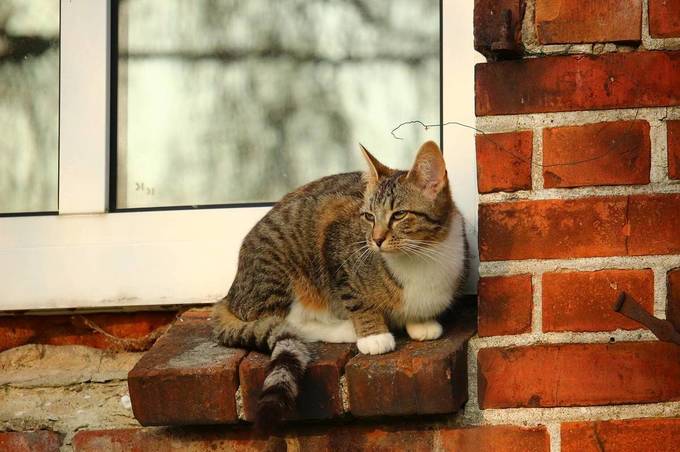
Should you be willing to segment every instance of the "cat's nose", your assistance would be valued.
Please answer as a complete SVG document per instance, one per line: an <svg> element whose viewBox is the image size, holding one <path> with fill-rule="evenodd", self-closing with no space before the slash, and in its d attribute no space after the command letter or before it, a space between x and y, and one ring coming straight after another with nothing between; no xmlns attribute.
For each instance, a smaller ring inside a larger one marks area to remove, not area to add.
<svg viewBox="0 0 680 452"><path fill-rule="evenodd" d="M373 239L377 246L380 247L381 247L381 245L385 240L385 238L383 237L378 237Z"/></svg>

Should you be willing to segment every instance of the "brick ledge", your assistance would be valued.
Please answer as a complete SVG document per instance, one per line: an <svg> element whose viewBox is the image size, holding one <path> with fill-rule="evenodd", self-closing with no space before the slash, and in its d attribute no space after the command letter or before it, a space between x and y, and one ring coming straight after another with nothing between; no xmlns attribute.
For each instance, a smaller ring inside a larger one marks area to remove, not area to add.
<svg viewBox="0 0 680 452"><path fill-rule="evenodd" d="M279 436L265 437L254 434L251 429L238 427L222 428L209 427L177 428L148 428L82 431L76 434L73 441L75 452L93 452L135 450L181 450L191 452L210 450L253 451L257 450L278 451L334 451L338 450L361 451L445 451L468 452L495 451L520 452L546 452L550 450L548 432L544 426L524 427L507 425L467 427L449 427L437 424L415 422L387 425L339 425L328 428L313 426L288 430L285 437Z"/></svg>
<svg viewBox="0 0 680 452"><path fill-rule="evenodd" d="M454 413L467 401L467 341L476 333L476 300L467 298L451 311L444 322L446 331L443 337L435 341L415 342L399 337L396 352L378 356L359 356L353 344L310 344L317 359L309 365L297 408L290 420L316 420L355 417L395 416ZM223 347L213 343L207 311L189 311L146 353L127 376L134 415L143 426L172 426L234 423L253 420L255 405L263 380L268 357L260 353Z"/></svg>

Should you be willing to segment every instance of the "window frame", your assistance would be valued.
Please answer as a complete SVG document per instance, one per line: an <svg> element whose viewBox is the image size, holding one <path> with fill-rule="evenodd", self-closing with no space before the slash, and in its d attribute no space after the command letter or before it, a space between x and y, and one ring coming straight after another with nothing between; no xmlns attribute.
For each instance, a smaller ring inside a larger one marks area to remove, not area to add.
<svg viewBox="0 0 680 452"><path fill-rule="evenodd" d="M57 214L50 212L0 215L0 273L5 281L0 292L0 311L87 308L108 310L121 307L170 305L214 302L225 294L236 272L238 254L242 238L269 209L272 203L238 204L117 209L113 184L116 180L115 144L116 140L116 0L60 0L59 193ZM469 155L464 166L448 165L453 184L459 179L466 200L458 203L466 218L473 239L476 235L476 182L473 151L471 177ZM440 0L440 115L446 116L445 98L451 97L451 90L444 80L447 36L451 43L455 38L444 32L443 22L453 16L455 7ZM460 132L449 129L441 132L440 140L455 143ZM451 147L442 146L448 163L462 159ZM472 9L470 5L468 23L471 37ZM474 146L474 136L466 130L470 144ZM470 240L474 256L476 240ZM455 60L448 56L452 69Z"/></svg>

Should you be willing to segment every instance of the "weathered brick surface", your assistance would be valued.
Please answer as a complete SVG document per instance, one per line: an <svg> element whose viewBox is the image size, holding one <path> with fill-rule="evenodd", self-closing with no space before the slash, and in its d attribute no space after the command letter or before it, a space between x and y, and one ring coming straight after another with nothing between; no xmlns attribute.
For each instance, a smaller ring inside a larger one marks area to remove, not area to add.
<svg viewBox="0 0 680 452"><path fill-rule="evenodd" d="M630 197L629 213L630 235L628 243L628 254L633 255L676 254L680 254L680 194L659 195L650 195Z"/></svg>
<svg viewBox="0 0 680 452"><path fill-rule="evenodd" d="M538 38L541 44L578 43L630 41L640 41L641 35L642 0L599 0L594 2L578 0L537 0L535 8L535 19Z"/></svg>
<svg viewBox="0 0 680 452"><path fill-rule="evenodd" d="M157 452L175 450L185 452L201 452L213 450L221 450L237 452L257 452L262 451L283 452L287 450L285 440L279 437L265 437L254 432L250 429L222 426L218 428L181 429L139 428L103 430L80 431L73 438L74 452L125 452L132 451Z"/></svg>
<svg viewBox="0 0 680 452"><path fill-rule="evenodd" d="M558 56L477 64L476 69L476 112L478 116L495 115L637 107L671 106L680 104L680 52L654 52L611 53L595 56Z"/></svg>
<svg viewBox="0 0 680 452"><path fill-rule="evenodd" d="M151 350L145 354L128 376L128 382L134 415L142 425L177 425L223 423L237 421L235 394L238 384L238 366L246 352L242 350L226 348L215 343L212 337L212 327L209 321L189 318L177 323L163 336L159 339Z"/></svg>
<svg viewBox="0 0 680 452"><path fill-rule="evenodd" d="M666 317L674 325L676 330L680 331L680 268L676 268L668 272L668 299Z"/></svg>
<svg viewBox="0 0 680 452"><path fill-rule="evenodd" d="M669 179L680 179L680 120L674 120L672 121L667 121L667 132Z"/></svg>
<svg viewBox="0 0 680 452"><path fill-rule="evenodd" d="M299 430L288 433L289 443L296 444L288 450L314 451L375 451L386 452L399 451L430 452L435 450L435 438L437 434L437 430L416 422L385 426L379 425L368 426L356 425L323 427L305 431ZM293 448L299 445L299 449Z"/></svg>
<svg viewBox="0 0 680 452"><path fill-rule="evenodd" d="M680 0L533 0L524 21L524 41L531 50L509 55L511 60L490 51L489 62L475 66L476 116L516 115L513 120L488 117L481 122L495 126L507 152L477 138L478 184L480 193L524 191L503 196L482 196L478 218L479 254L483 269L496 275L479 281L479 337L531 332L533 308L540 313L540 331L531 334L532 341L500 341L517 345L500 347L479 341L477 384L481 409L509 409L524 422L542 422L541 413L530 408L578 407L580 422L568 422L561 425L562 452L680 450L680 419L587 421L592 406L626 405L620 409L606 410L611 418L649 415L635 404L680 402L680 345L642 339L631 333L622 334L633 342L602 341L608 332L644 329L642 325L612 310L622 290L631 295L647 313L653 313L666 288L658 288L658 269L646 268L647 257L680 256L680 196L657 170L664 167L667 154L669 180L680 181L680 121L670 110L661 127L667 127L667 141L658 137L654 121L642 112L680 106L680 53L672 40L644 40L643 18L648 17L651 37L680 39ZM680 330L680 269L668 269L666 317ZM521 133L526 137L539 133L542 191L533 185L532 174L536 169L522 151ZM525 270L541 277L532 292L541 296L539 307L532 304L531 275L515 275ZM616 116L617 109L640 110L640 115L625 119ZM626 259L591 259L583 269L578 267L581 258L626 256ZM586 187L614 186L620 189L590 190ZM568 265L546 262L552 258L572 262ZM550 343L559 332L565 343ZM481 449L498 450L495 445ZM616 195L600 196L605 191Z"/></svg>
<svg viewBox="0 0 680 452"><path fill-rule="evenodd" d="M190 452L210 450L249 451L341 451L391 452L395 451L430 452L434 450L447 450L459 452L549 452L549 439L545 427L526 428L506 425L462 428L452 428L414 419L408 422L386 425L359 425L297 426L286 430L285 437L277 436L266 438L259 436L251 430L233 426L215 428L171 429L149 428L82 431L76 434L73 441L75 452L110 452L180 450Z"/></svg>
<svg viewBox="0 0 680 452"><path fill-rule="evenodd" d="M26 432L0 432L0 450L11 452L58 452L62 441L58 433L48 431L28 431Z"/></svg>
<svg viewBox="0 0 680 452"><path fill-rule="evenodd" d="M533 146L532 140L533 134L530 130L510 133L484 134L476 136L478 191L484 193L503 191L513 191L525 189L531 189L531 166Z"/></svg>
<svg viewBox="0 0 680 452"><path fill-rule="evenodd" d="M460 308L455 316L455 322L439 340L420 342L411 341L407 342L399 341L396 352L376 356L358 355L351 359L345 368L351 413L356 416L399 415L448 413L457 411L467 399L467 381L466 348L467 341L475 332L476 310L467 305Z"/></svg>
<svg viewBox="0 0 680 452"><path fill-rule="evenodd" d="M291 418L296 419L328 419L340 416L344 412L342 402L340 380L344 366L353 354L357 353L353 344L327 344L315 343L309 345L314 360L310 363L302 383L296 411ZM267 365L270 361L270 356L255 352L250 352L246 358L242 361L239 369L245 419L254 422L257 403L265 377Z"/></svg>
<svg viewBox="0 0 680 452"><path fill-rule="evenodd" d="M599 197L563 200L522 201L505 203L483 204L479 206L479 239L480 257L481 261L517 259L546 259L628 255L632 256L680 253L680 214L680 194L658 194L621 197Z"/></svg>
<svg viewBox="0 0 680 452"><path fill-rule="evenodd" d="M641 270L607 270L588 272L568 272L544 273L542 280L542 297L543 331L605 331L619 329L640 329L641 325L614 311L612 307L621 291L626 291L649 312L653 312L654 275L651 269Z"/></svg>
<svg viewBox="0 0 680 452"><path fill-rule="evenodd" d="M498 426L487 426L462 429L454 429L442 430L440 434L440 440L443 450L461 452L482 452L486 451L503 452L548 452L550 448L548 435L545 427L524 428L500 425Z"/></svg>
<svg viewBox="0 0 680 452"><path fill-rule="evenodd" d="M472 298L461 301L451 313L445 336L440 340L421 343L402 340L397 352L377 357L358 356L348 362L356 352L354 344L309 344L315 358L307 369L296 411L290 419L328 419L344 416L342 377L346 375L353 412L361 416L404 414L431 414L456 411L465 401L467 390L465 343L475 332L476 302ZM219 346L212 339L209 312L192 311L183 315L180 319L139 362L129 374L128 381L134 414L142 425L187 425L237 422L236 393L239 386L244 418L254 421L257 402L269 361L268 355ZM385 397L385 391L375 392L374 382L379 379L385 380L383 386L391 391Z"/></svg>
<svg viewBox="0 0 680 452"><path fill-rule="evenodd" d="M531 330L533 300L532 302L532 285L531 274L510 276L488 277L480 278L478 289L479 310L478 315L478 333L479 337L525 333Z"/></svg>
<svg viewBox="0 0 680 452"><path fill-rule="evenodd" d="M463 452L549 452L549 438L545 427L526 428L502 425L461 428L428 428L421 423L410 422L399 425L367 427L353 426L348 427L319 429L313 434L297 437L301 450L318 451L383 451L387 452L400 451L416 451L429 452L436 450Z"/></svg>
<svg viewBox="0 0 680 452"><path fill-rule="evenodd" d="M661 38L665 38L680 37L680 3L676 0L649 0L649 21L650 33L652 37Z"/></svg>
<svg viewBox="0 0 680 452"><path fill-rule="evenodd" d="M474 46L476 50L489 57L499 56L504 58L518 56L523 50L521 31L525 8L525 0L474 0Z"/></svg>
<svg viewBox="0 0 680 452"><path fill-rule="evenodd" d="M159 311L155 312L113 313L103 314L0 316L0 351L26 344L33 343L55 345L83 345L103 349L119 351L138 351L145 350L152 345L154 338L150 337L154 331L171 323L177 314L173 311ZM93 329L92 324L111 335L110 337ZM116 340L112 336L121 340Z"/></svg>
<svg viewBox="0 0 680 452"><path fill-rule="evenodd" d="M670 419L640 419L566 423L561 425L561 452L600 452L604 451L631 452L653 451L658 452L676 452L680 443L680 418Z"/></svg>
<svg viewBox="0 0 680 452"><path fill-rule="evenodd" d="M614 185L647 184L650 180L651 149L649 133L650 127L647 121L628 121L608 122L579 126L547 128L543 132L543 163L544 187L549 188L562 188L595 185Z"/></svg>
<svg viewBox="0 0 680 452"><path fill-rule="evenodd" d="M187 310L181 314L181 319L186 320L209 320L212 313L212 307L200 307L198 308L193 308Z"/></svg>
<svg viewBox="0 0 680 452"><path fill-rule="evenodd" d="M479 368L478 381L480 407L484 409L495 408L579 406L680 401L680 346L663 342L626 342L607 344L564 344L482 349L478 355Z"/></svg>
<svg viewBox="0 0 680 452"><path fill-rule="evenodd" d="M623 233L623 229L626 224L627 197L598 197L573 200L523 201L507 203L485 204L479 205L479 239L480 257L482 261L535 258L544 259L622 255L626 255L626 238Z"/></svg>

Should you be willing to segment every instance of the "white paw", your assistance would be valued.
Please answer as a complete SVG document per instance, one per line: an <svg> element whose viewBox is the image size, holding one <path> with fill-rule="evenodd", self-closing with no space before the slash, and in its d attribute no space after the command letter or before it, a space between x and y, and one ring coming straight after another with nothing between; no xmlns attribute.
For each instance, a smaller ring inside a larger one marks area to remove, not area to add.
<svg viewBox="0 0 680 452"><path fill-rule="evenodd" d="M406 323L406 330L411 339L420 341L437 339L442 335L443 331L441 324L435 320L432 320L420 323Z"/></svg>
<svg viewBox="0 0 680 452"><path fill-rule="evenodd" d="M370 336L362 337L357 340L357 346L360 352L364 354L369 354L373 355L386 353L394 350L396 346L394 336L390 332L386 333L376 334Z"/></svg>

